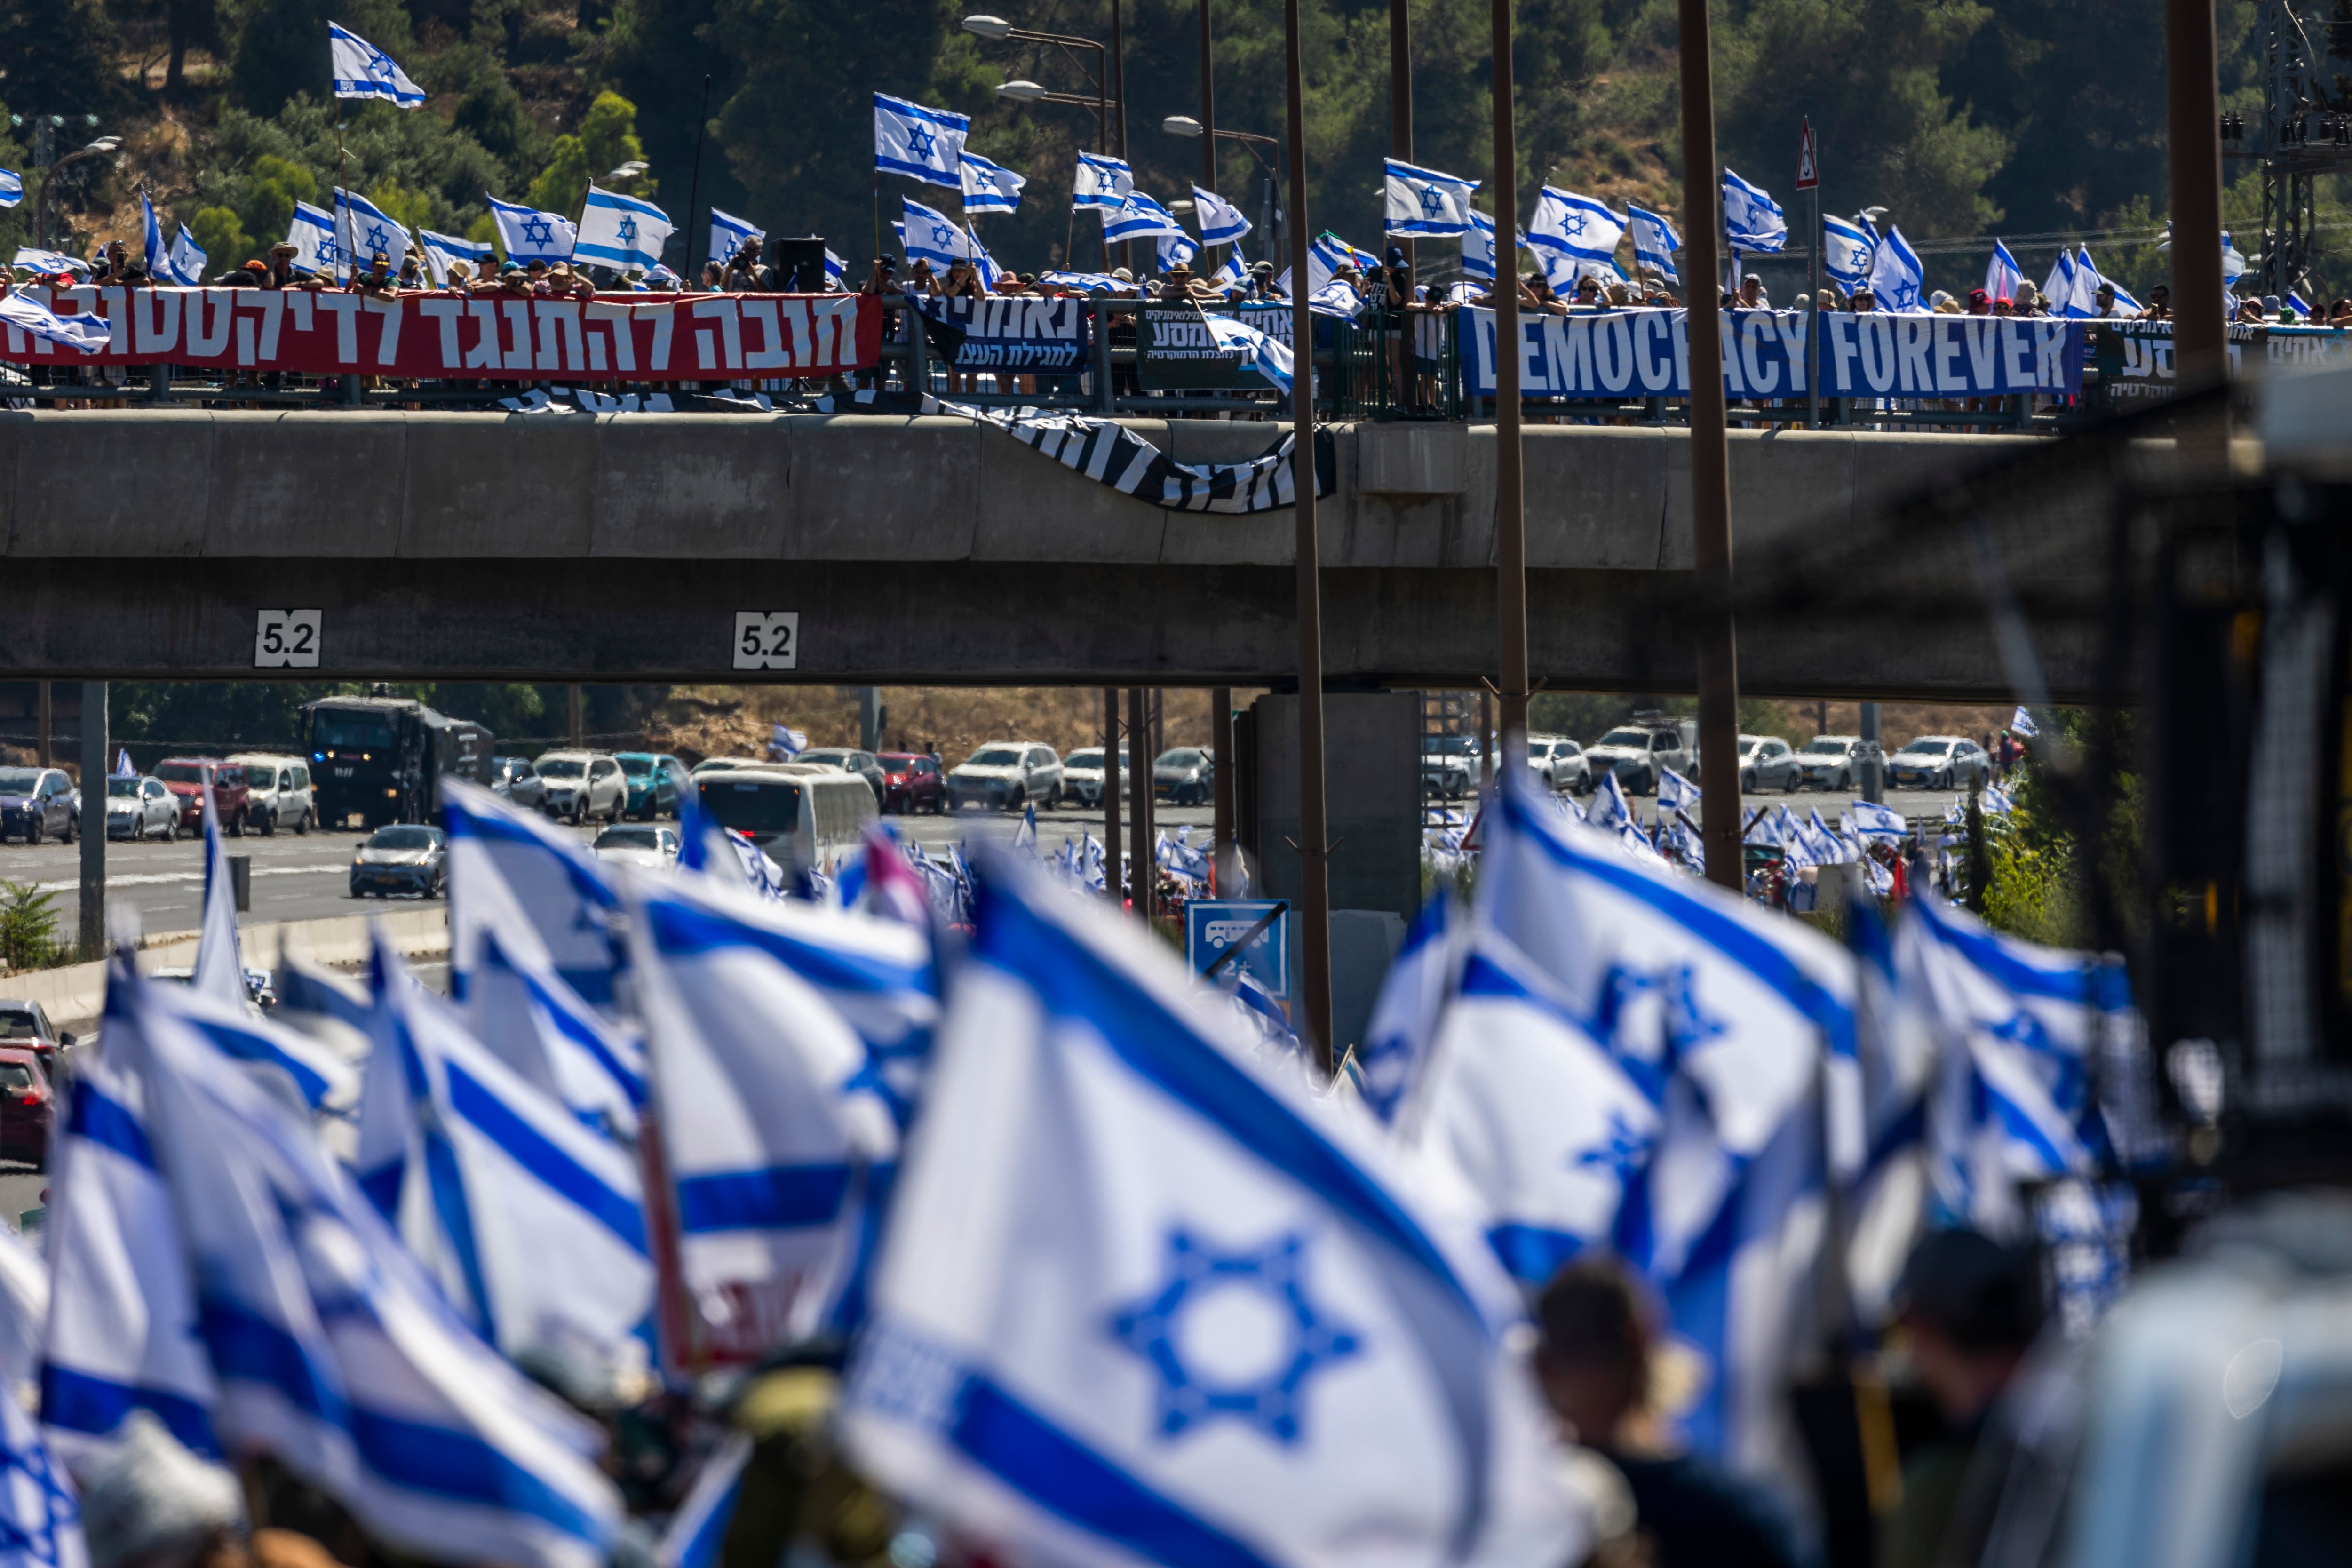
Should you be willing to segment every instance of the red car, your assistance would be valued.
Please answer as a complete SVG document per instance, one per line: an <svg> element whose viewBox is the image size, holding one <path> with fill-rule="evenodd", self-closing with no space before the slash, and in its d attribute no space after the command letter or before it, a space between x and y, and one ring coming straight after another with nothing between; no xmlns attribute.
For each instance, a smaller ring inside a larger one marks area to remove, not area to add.
<svg viewBox="0 0 2352 1568"><path fill-rule="evenodd" d="M179 832L191 833L200 830L202 819L202 793L206 769L212 773L215 807L224 831L234 837L242 837L249 811L249 789L242 766L200 757L168 759L158 764L152 773L171 791L180 805Z"/></svg>
<svg viewBox="0 0 2352 1568"><path fill-rule="evenodd" d="M939 760L926 753L878 752L877 758L884 773L885 791L881 809L886 813L927 811L937 815L947 811L948 798L944 777Z"/></svg>
<svg viewBox="0 0 2352 1568"><path fill-rule="evenodd" d="M50 1080L36 1051L16 1047L0 1047L0 1158L29 1163L37 1169L47 1169L54 1112L54 1099Z"/></svg>

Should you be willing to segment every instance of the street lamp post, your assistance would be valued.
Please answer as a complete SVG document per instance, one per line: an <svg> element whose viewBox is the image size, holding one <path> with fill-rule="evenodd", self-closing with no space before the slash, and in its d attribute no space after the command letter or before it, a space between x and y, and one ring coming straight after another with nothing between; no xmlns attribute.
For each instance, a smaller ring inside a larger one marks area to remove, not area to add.
<svg viewBox="0 0 2352 1568"><path fill-rule="evenodd" d="M1118 0L1113 0L1111 42L1108 47L1095 39L1017 27L1003 18L983 14L962 17L962 30L992 42L1018 41L1048 44L1060 49L1095 86L1094 98L1054 92L1034 82L1018 79L997 88L999 95L1017 101L1069 104L1088 109L1097 117L1097 151L1126 158L1121 21ZM1081 49L1094 51L1097 66L1090 71L1070 53ZM1109 267L1108 239L1104 243L1104 267Z"/></svg>
<svg viewBox="0 0 2352 1568"><path fill-rule="evenodd" d="M1271 260L1281 249L1272 227L1273 195L1280 179L1276 164L1259 147L1274 149L1274 160L1279 160L1281 142L1274 137L1218 128L1213 131L1213 138L1239 142L1247 147L1264 172L1265 199L1262 220L1266 258ZM1173 115L1163 118L1162 130L1168 133L1188 138L1210 138L1212 129L1190 116Z"/></svg>
<svg viewBox="0 0 2352 1568"><path fill-rule="evenodd" d="M121 146L120 137L100 137L76 152L56 161L45 171L37 198L34 232L43 248L48 248L49 235L47 226L47 199L51 181L58 172L69 164L88 158L110 154Z"/></svg>

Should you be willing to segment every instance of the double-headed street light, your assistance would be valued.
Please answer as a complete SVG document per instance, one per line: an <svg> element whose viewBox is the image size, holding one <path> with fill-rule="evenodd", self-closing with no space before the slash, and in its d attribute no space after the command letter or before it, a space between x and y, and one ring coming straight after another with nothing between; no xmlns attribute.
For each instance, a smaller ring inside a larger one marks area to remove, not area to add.
<svg viewBox="0 0 2352 1568"><path fill-rule="evenodd" d="M964 16L960 25L965 32L991 42L1019 41L1049 44L1063 51L1096 89L1092 97L1054 92L1033 81L1019 79L998 87L998 95L1022 102L1067 103L1086 107L1097 112L1099 150L1125 156L1123 73L1118 56L1120 30L1118 6L1113 5L1113 42L1108 46L1092 38L1019 28L1004 18L984 14ZM1091 50L1096 57L1091 68L1072 51Z"/></svg>
<svg viewBox="0 0 2352 1568"><path fill-rule="evenodd" d="M1273 233L1273 217L1276 206L1275 193L1279 178L1276 164L1261 148L1274 149L1274 157L1278 158L1280 143L1277 138L1217 127L1213 133L1216 142L1237 142L1247 148L1264 172L1264 204L1261 218L1269 259L1281 250ZM1186 115L1171 115L1164 118L1160 128L1167 133L1188 139L1202 139L1209 132L1201 121Z"/></svg>

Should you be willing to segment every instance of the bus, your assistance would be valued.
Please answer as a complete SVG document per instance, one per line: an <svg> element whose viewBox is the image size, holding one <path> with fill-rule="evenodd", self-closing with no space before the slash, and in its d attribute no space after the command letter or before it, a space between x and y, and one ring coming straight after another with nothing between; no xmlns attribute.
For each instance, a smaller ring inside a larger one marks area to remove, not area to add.
<svg viewBox="0 0 2352 1568"><path fill-rule="evenodd" d="M722 826L744 835L782 866L788 878L802 870L832 875L850 858L862 853L867 827L879 818L871 785L857 774L813 764L782 764L769 767L738 768L706 775L699 780L701 806Z"/></svg>

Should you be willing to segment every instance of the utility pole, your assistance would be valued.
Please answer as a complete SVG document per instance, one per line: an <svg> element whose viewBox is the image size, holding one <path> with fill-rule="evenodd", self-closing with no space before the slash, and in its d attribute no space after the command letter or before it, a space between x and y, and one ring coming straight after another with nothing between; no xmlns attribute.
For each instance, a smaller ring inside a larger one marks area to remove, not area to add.
<svg viewBox="0 0 2352 1568"><path fill-rule="evenodd" d="M1859 730L1864 754L1861 779L1863 799L1869 804L1883 805L1885 773L1881 707L1878 702L1865 700L1861 703Z"/></svg>
<svg viewBox="0 0 2352 1568"><path fill-rule="evenodd" d="M1201 186L1213 194L1217 192L1216 132L1210 6L1210 0L1197 0L1201 84L1200 96L1203 169Z"/></svg>
<svg viewBox="0 0 2352 1568"><path fill-rule="evenodd" d="M2184 393L2222 380L2227 372L2221 246L2221 167L2214 0L2165 0L2168 155L2173 235L2171 269L2177 386Z"/></svg>
<svg viewBox="0 0 2352 1568"><path fill-rule="evenodd" d="M1413 161L1412 104L1411 55L1410 0L1390 0L1390 56L1391 95L1391 155L1409 163ZM1417 266L1416 242L1408 236L1402 238L1409 268ZM1497 196L1498 203L1508 198Z"/></svg>
<svg viewBox="0 0 2352 1568"><path fill-rule="evenodd" d="M571 749L579 750L584 745L583 689L579 683L571 683L567 687L568 742Z"/></svg>
<svg viewBox="0 0 2352 1568"><path fill-rule="evenodd" d="M53 707L52 682L44 680L37 683L37 764L44 768L53 765Z"/></svg>
<svg viewBox="0 0 2352 1568"><path fill-rule="evenodd" d="M1286 89L1287 110L1288 236L1292 266L1293 342L1300 346L1292 385L1298 661L1298 775L1300 796L1300 1006L1318 1068L1327 1075L1333 1069L1328 825L1326 812L1319 568L1315 478L1312 356L1304 352L1315 341L1307 298L1309 216L1307 212L1299 0L1285 0Z"/></svg>
<svg viewBox="0 0 2352 1568"><path fill-rule="evenodd" d="M1120 761L1121 731L1118 688L1103 689L1105 766L1102 801L1105 816L1106 890L1116 910L1121 906L1124 896L1121 868L1121 769Z"/></svg>
<svg viewBox="0 0 2352 1568"><path fill-rule="evenodd" d="M106 876L105 780L108 773L109 685L104 681L83 683L81 703L80 768L86 818L89 805L95 804L97 832L84 830L79 836L79 938L80 955L87 962L103 957L106 936Z"/></svg>
<svg viewBox="0 0 2352 1568"><path fill-rule="evenodd" d="M1801 120L1800 163L1796 186L1811 192L1812 227L1808 245L1809 289L1802 319L1806 326L1808 428L1820 427L1819 374L1821 360L1818 344L1819 322L1820 264L1825 237L1822 222L1818 153L1808 116Z"/></svg>
<svg viewBox="0 0 2352 1568"><path fill-rule="evenodd" d="M1232 897L1232 876L1227 864L1236 833L1235 781L1233 775L1233 728L1231 688L1216 687L1210 693L1213 763L1213 816L1211 860L1213 888L1217 897Z"/></svg>
<svg viewBox="0 0 2352 1568"><path fill-rule="evenodd" d="M1738 749L1736 633L1728 601L1732 559L1726 398L1722 369L1722 321L1717 303L1701 296L1688 311L1689 416L1694 557L1700 601L1707 606L1699 636L1697 668L1702 795L1714 807L1702 813L1703 850L1708 879L1736 893L1744 890ZM1683 134L1685 230L1692 276L1713 287L1718 275L1717 242L1721 230L1721 195L1717 165L1707 0L1678 0ZM1498 352L1498 391L1503 366L1516 356ZM1497 289L1498 306L1512 291Z"/></svg>
<svg viewBox="0 0 2352 1568"><path fill-rule="evenodd" d="M1496 531L1501 739L1492 776L1496 778L1514 752L1524 760L1529 687L1517 288L1503 284L1502 236L1515 228L1517 180L1512 60L1512 0L1492 0L1494 155L1497 284L1493 292L1496 326ZM1509 270L1516 274L1516 251Z"/></svg>
<svg viewBox="0 0 2352 1568"><path fill-rule="evenodd" d="M1156 907L1156 860L1152 825L1153 784L1149 750L1150 726L1147 689L1132 688L1128 689L1128 728L1132 752L1133 795L1130 815L1130 847L1133 906L1136 916L1149 925Z"/></svg>

